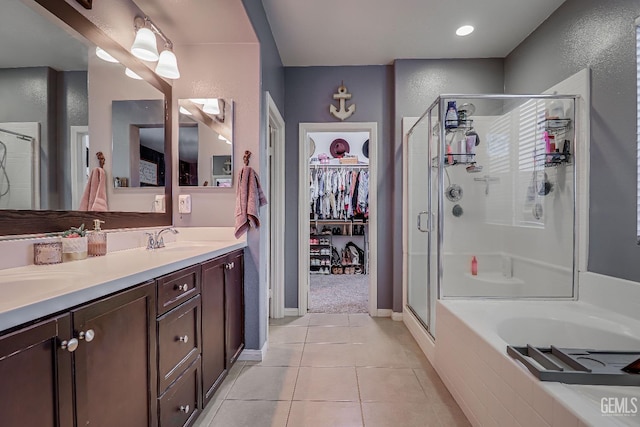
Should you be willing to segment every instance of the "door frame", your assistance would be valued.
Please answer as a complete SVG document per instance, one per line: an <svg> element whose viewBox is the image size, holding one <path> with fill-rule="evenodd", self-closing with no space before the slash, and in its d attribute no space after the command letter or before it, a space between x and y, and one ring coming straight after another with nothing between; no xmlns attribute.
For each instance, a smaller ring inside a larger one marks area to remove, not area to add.
<svg viewBox="0 0 640 427"><path fill-rule="evenodd" d="M377 296L377 192L378 185L377 174L377 122L338 122L334 123L299 123L299 159L298 163L299 175L298 232L298 314L302 316L307 313L309 288L309 250L308 237L310 232L309 213L310 196L308 186L309 154L308 134L314 132L369 132L369 180L370 184L369 195L369 296L368 314L372 316L379 316Z"/></svg>
<svg viewBox="0 0 640 427"><path fill-rule="evenodd" d="M79 165L85 163L81 153L83 153L83 136L89 134L88 130L88 126L70 126L70 167L72 195L72 209L78 209L85 187L80 185L78 178L84 171L79 169ZM86 184L83 179L84 184Z"/></svg>
<svg viewBox="0 0 640 427"><path fill-rule="evenodd" d="M267 90L265 96L267 133L270 126L274 133L273 144L269 148L269 142L271 135L267 134L267 153L272 159L269 175L270 188L269 201L269 226L270 230L269 247L269 261L267 265L267 278L270 284L267 288L270 292L268 299L270 318L283 318L285 311L284 284L285 269L284 262L285 256L284 252L285 218L285 122L277 106Z"/></svg>

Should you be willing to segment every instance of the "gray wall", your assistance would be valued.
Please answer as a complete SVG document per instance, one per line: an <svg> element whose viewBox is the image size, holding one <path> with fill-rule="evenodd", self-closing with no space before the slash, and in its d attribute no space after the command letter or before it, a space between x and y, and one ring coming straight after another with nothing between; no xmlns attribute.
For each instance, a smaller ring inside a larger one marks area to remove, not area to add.
<svg viewBox="0 0 640 427"><path fill-rule="evenodd" d="M265 100L264 93L268 91L276 104L280 112L284 115L284 96L285 90L283 65L276 45L261 0L243 0L244 7L260 43L261 88L260 93L260 147L265 147L268 125L265 114ZM260 349L265 342L267 325L263 321L265 316L262 310L266 302L261 300L260 285L260 275L258 269L259 264L260 240L257 232L248 232L248 247L245 253L245 340L247 349ZM261 161L260 170L266 171L266 156L261 153L259 157ZM268 188L268 177L261 173L263 188ZM263 226L268 223L268 219L262 218ZM253 159L257 160L258 156L254 153Z"/></svg>
<svg viewBox="0 0 640 427"><path fill-rule="evenodd" d="M417 117L423 114L438 95L445 93L476 94L481 93L503 93L503 59L443 59L441 60L396 60L394 83L395 92L394 135L393 160L394 182L392 198L393 212L391 217L399 219L392 222L393 250L393 311L402 312L402 300L403 248L402 244L403 190L403 154L402 144L403 140L401 122L403 117Z"/></svg>
<svg viewBox="0 0 640 427"><path fill-rule="evenodd" d="M71 190L71 186L70 137L70 126L88 126L88 96L87 75L86 71L57 72L58 108L58 142L58 157L59 161L58 174L58 182L62 183L59 194L60 202L60 209L73 210Z"/></svg>
<svg viewBox="0 0 640 427"><path fill-rule="evenodd" d="M285 67L286 94L285 98L286 142L285 167L286 188L285 243L285 307L293 308L298 306L298 215L298 190L299 152L298 131L300 122L339 122L336 118L329 114L329 104L335 103L332 97L343 80L352 96L351 102L357 105L356 113L347 120L353 122L378 122L378 145L377 149L378 163L378 250L380 261L378 265L378 308L392 308L393 300L392 267L391 261L392 227L393 222L392 209L393 144L391 126L393 95L392 69L388 66L354 66L352 67Z"/></svg>
<svg viewBox="0 0 640 427"><path fill-rule="evenodd" d="M56 119L57 106L55 101L56 93L56 72L50 68L45 67L0 69L0 122L40 122L40 141L41 147L40 156L41 172L40 176L41 204L41 209L58 209L58 203L57 188L58 188L56 167L47 167L47 165L56 165L57 159L56 138L57 134Z"/></svg>
<svg viewBox="0 0 640 427"><path fill-rule="evenodd" d="M586 67L591 67L591 131L589 249L588 271L640 282L640 248L636 243L636 140L636 58L634 21L640 14L640 2L636 0L568 0L505 59L505 89L509 93L541 92Z"/></svg>

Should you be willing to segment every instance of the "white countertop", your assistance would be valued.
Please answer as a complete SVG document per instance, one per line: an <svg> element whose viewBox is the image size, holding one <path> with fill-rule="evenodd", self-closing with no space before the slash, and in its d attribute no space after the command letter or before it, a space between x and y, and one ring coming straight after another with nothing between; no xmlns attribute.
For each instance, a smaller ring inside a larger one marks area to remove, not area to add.
<svg viewBox="0 0 640 427"><path fill-rule="evenodd" d="M0 270L0 331L8 329L68 309L175 271L248 246L245 240L212 240L210 241L182 241L166 244L165 248L150 250L139 248L111 252L104 256L52 265L31 265Z"/></svg>

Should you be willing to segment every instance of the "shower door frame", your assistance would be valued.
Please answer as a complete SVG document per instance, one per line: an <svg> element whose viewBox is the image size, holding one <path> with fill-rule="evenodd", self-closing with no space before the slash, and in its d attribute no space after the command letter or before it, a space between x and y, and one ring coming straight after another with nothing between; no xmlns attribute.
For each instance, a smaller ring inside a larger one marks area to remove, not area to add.
<svg viewBox="0 0 640 427"><path fill-rule="evenodd" d="M578 131L582 125L582 107L579 103L581 95L565 94L524 94L520 95L504 94L440 94L411 127L406 133L407 142L414 129L426 119L429 125L427 142L429 146L429 179L431 179L433 165L430 160L433 159L431 143L433 138L432 110L438 107L438 119L439 141L437 151L438 166L437 183L437 230L433 229L430 216L430 233L437 232L437 243L434 249L431 244L427 251L427 258L431 258L431 251L437 250L436 277L435 283L431 283L431 273L427 282L427 303L429 308L428 317L435 320L435 314L431 315L431 301L435 289L436 300L449 299L489 299L532 300L576 300L578 296L578 271L580 264L580 249L577 244L577 235L579 228L577 210L582 207L578 203L579 168L584 164L583 155L577 147L584 147L583 141L577 141ZM535 99L539 100L570 99L574 100L573 147L573 205L572 220L573 224L572 243L573 260L572 271L572 295L565 297L518 297L510 296L500 297L474 296L456 297L444 297L442 288L444 264L443 254L444 238L444 158L446 139L446 130L442 122L443 114L446 110L446 101L455 99L480 100L516 100ZM408 300L408 280L404 290L403 302L404 308L412 313L415 318L420 322L434 341L436 339L431 323L427 324L421 321L410 306ZM431 203L433 199L431 181L427 190L427 197L429 201L429 213L433 208ZM428 270L435 267L430 263ZM405 234L407 229L410 225L406 224Z"/></svg>

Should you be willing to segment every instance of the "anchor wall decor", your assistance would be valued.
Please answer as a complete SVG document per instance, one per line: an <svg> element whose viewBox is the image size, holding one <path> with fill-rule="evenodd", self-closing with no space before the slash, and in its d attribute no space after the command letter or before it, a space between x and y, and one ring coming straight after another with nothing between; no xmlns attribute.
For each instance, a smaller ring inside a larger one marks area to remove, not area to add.
<svg viewBox="0 0 640 427"><path fill-rule="evenodd" d="M346 100L351 99L351 94L347 92L347 89L342 82L338 89L338 93L332 95L334 100L339 100L340 109L337 109L335 105L331 104L330 107L330 114L343 121L348 118L354 113L356 109L356 105L352 104L347 108L346 104Z"/></svg>

